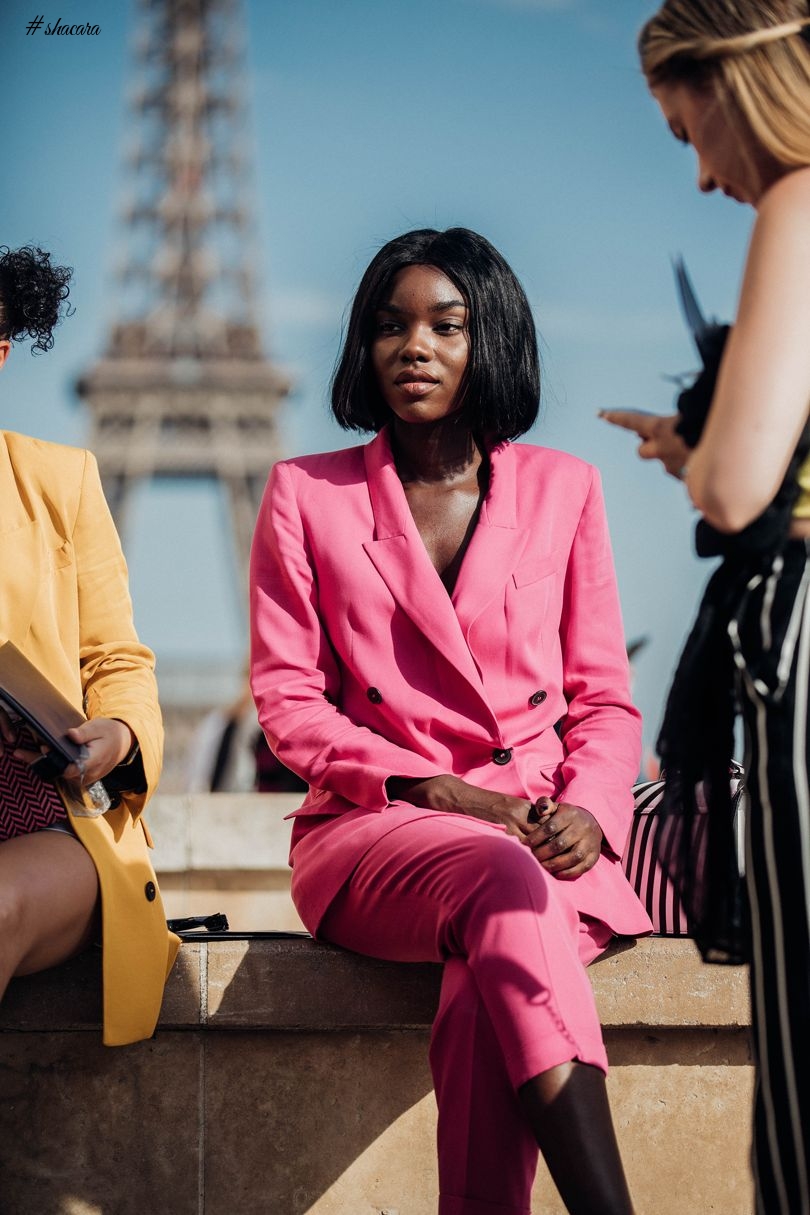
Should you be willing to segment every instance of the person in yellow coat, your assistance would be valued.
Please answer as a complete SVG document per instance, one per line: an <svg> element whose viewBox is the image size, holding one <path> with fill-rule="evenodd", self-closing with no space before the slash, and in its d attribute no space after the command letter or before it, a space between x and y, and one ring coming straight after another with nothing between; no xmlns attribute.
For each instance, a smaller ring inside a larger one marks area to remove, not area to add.
<svg viewBox="0 0 810 1215"><path fill-rule="evenodd" d="M133 623L125 562L92 453L0 430L0 642L11 641L88 720L70 733L86 750L82 773L72 764L55 783L33 781L44 805L57 793L66 813L50 826L22 834L0 833L0 1000L11 977L33 973L64 961L100 938L102 943L104 1043L118 1046L151 1036L157 1021L165 981L180 943L167 929L163 907L148 852L151 841L141 813L160 774L163 737L152 652L139 642ZM36 248L0 249L0 368L7 361L13 342L29 337L37 351L49 350L68 292L69 269L52 265L50 255ZM38 757L29 743L18 741L8 716L0 714L0 823L15 789L14 772ZM87 796L87 788L102 777L112 792L113 808L102 814ZM26 768L20 783L33 782Z"/></svg>

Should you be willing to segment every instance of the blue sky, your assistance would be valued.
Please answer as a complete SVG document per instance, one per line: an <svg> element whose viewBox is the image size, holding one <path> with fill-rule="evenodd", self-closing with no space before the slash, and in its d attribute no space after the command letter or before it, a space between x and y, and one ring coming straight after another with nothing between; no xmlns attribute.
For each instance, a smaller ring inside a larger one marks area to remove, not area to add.
<svg viewBox="0 0 810 1215"><path fill-rule="evenodd" d="M655 5L637 0L247 0L245 7L257 218L261 247L263 328L269 350L296 382L282 421L288 454L337 447L355 441L332 425L324 406L344 311L365 265L381 242L411 227L465 225L479 230L501 249L523 282L535 311L544 358L544 400L540 423L529 439L569 450L597 464L603 473L628 637L651 636L637 664L636 693L652 743L669 674L709 569L691 556L691 512L679 486L633 456L633 440L596 420L597 408L622 405L667 411L674 388L662 377L695 368L696 358L678 313L669 257L684 254L707 312L732 317L751 215L726 200L699 196L692 153L673 141L642 83L633 49L636 31ZM87 423L71 392L74 378L102 351L117 302L110 272L122 239L116 211L127 185L122 163L135 5L85 0L5 0L0 62L6 100L1 242L12 245L35 241L75 267L74 314L61 328L54 351L40 359L18 349L0 381L3 426L66 442L82 443ZM222 504L212 489L160 483L141 492L125 539L139 630L161 657L220 656L238 663L245 647L242 608L225 548ZM41 13L48 22L98 22L98 37L25 35L27 22Z"/></svg>

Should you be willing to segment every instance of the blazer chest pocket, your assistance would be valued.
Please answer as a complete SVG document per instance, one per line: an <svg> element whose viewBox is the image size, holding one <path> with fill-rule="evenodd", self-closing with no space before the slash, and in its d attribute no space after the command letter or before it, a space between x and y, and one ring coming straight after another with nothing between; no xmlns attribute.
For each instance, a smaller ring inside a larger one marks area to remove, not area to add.
<svg viewBox="0 0 810 1215"><path fill-rule="evenodd" d="M516 587L520 588L537 583L555 573L564 565L567 555L565 551L555 551L536 558L523 561L513 572L512 578Z"/></svg>

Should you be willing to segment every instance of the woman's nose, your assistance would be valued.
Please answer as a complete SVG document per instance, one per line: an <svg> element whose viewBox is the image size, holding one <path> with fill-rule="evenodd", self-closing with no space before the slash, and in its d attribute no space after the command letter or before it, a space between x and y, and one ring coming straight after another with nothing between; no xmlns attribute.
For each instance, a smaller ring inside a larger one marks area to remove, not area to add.
<svg viewBox="0 0 810 1215"><path fill-rule="evenodd" d="M424 360L431 358L432 349L429 335L430 331L423 326L413 326L404 332L400 353L402 361L409 362L417 359Z"/></svg>

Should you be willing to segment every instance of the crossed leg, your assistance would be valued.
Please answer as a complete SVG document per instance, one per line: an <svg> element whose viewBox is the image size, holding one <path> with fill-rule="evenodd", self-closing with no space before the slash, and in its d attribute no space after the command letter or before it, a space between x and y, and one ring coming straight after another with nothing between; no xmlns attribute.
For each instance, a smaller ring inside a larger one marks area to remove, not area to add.
<svg viewBox="0 0 810 1215"><path fill-rule="evenodd" d="M396 961L446 961L440 1006L432 1037L431 1060L439 1110L440 1215L528 1215L539 1142L569 1210L596 1215L627 1215L631 1208L614 1139L604 1087L606 1060L590 985L583 966L605 947L583 932L576 910L526 848L496 827L475 819L439 814L413 819L406 812L396 827L381 825L381 835L363 857L322 921L319 936L357 952ZM330 848L329 831L320 833L319 847Z"/></svg>

